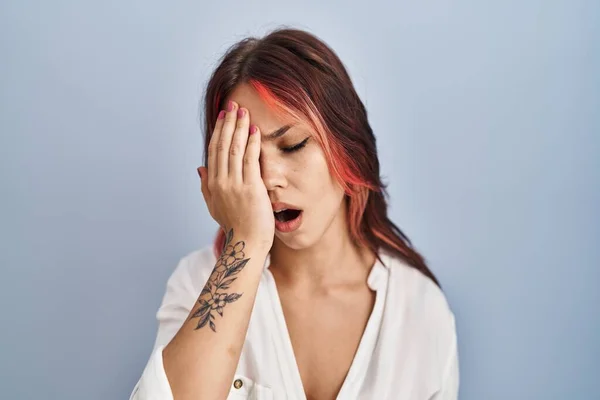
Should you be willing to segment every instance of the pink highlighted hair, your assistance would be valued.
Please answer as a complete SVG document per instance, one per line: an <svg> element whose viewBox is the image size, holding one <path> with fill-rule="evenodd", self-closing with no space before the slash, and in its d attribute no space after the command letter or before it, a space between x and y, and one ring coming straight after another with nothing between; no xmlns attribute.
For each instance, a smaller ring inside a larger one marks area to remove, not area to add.
<svg viewBox="0 0 600 400"><path fill-rule="evenodd" d="M274 112L308 123L313 129L316 139L324 151L330 171L344 189L348 208L349 230L354 241L369 248L379 256L379 250L383 249L399 257L431 279L439 286L438 281L427 266L422 256L413 248L409 239L387 216L386 186L380 179L375 137L367 118L367 111L355 90L346 69L333 50L312 34L298 29L280 28L259 39L250 37L240 41L228 49L210 78L204 96L204 165L207 165L208 146L218 113L224 106L223 102L239 83L251 84ZM217 257L221 254L225 240L225 233L219 228L214 244L214 251Z"/></svg>

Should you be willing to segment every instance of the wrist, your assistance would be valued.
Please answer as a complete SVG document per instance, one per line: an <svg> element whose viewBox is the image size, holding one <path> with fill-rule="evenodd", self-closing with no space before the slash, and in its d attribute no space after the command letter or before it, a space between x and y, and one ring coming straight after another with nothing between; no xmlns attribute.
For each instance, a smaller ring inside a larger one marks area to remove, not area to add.
<svg viewBox="0 0 600 400"><path fill-rule="evenodd" d="M257 239L238 231L233 230L226 234L225 237L224 251L228 249L235 252L242 251L247 255L251 254L255 256L266 256L270 252L272 245L272 240L269 241Z"/></svg>
<svg viewBox="0 0 600 400"><path fill-rule="evenodd" d="M243 241L244 245L244 252L247 256L251 254L252 256L257 257L266 257L270 251L272 243L268 243L264 241L255 240L250 238L249 240Z"/></svg>

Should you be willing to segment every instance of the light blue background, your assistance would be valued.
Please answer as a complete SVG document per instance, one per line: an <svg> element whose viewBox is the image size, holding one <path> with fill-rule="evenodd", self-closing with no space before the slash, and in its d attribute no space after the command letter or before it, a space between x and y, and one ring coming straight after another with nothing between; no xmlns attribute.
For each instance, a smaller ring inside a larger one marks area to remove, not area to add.
<svg viewBox="0 0 600 400"><path fill-rule="evenodd" d="M203 205L196 168L202 161L202 139L197 106L209 72L228 46L248 34L259 35L283 23L312 31L332 46L348 67L377 136L383 175L389 184L392 217L423 252L440 279L457 316L461 363L461 400L600 399L600 292L600 4L596 1L401 1L392 6L383 1L348 2L300 1L205 2L197 1L11 1L1 1L0 14L1 283L0 386L5 399L126 399L148 360L156 331L155 315L169 276L180 257L211 242L217 227Z"/></svg>

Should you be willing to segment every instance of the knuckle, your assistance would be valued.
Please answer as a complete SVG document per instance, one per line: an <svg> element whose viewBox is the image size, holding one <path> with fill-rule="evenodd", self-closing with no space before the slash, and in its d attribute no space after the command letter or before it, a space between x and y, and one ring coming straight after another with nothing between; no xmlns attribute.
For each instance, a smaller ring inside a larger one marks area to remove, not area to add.
<svg viewBox="0 0 600 400"><path fill-rule="evenodd" d="M237 195L242 193L243 191L243 185L234 185L231 187L231 191L232 193Z"/></svg>
<svg viewBox="0 0 600 400"><path fill-rule="evenodd" d="M228 182L224 179L218 179L216 185L218 190L222 192L226 192L228 189Z"/></svg>
<svg viewBox="0 0 600 400"><path fill-rule="evenodd" d="M233 143L230 148L230 154L233 156L239 155L241 152L241 147L239 143Z"/></svg>

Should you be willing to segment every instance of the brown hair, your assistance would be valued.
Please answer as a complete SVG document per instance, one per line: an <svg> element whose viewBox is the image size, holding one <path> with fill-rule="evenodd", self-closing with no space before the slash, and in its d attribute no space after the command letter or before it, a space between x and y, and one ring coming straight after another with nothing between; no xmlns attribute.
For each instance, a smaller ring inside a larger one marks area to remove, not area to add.
<svg viewBox="0 0 600 400"><path fill-rule="evenodd" d="M220 60L207 85L204 97L204 165L207 165L208 146L218 112L224 108L224 100L239 83L246 83L252 86L273 111L307 122L316 134L316 139L324 151L330 171L344 189L348 210L349 227L352 239L357 243L368 248L375 253L380 261L379 250L383 249L399 257L431 279L439 286L438 281L427 266L423 258L413 247L409 239L387 216L387 185L382 182L379 175L379 162L376 149L376 140L367 118L367 112L355 90L346 69L333 50L317 37L305 31L291 28L278 28L262 38L248 37L231 46ZM214 250L217 256L221 253L225 240L224 232L220 229L215 239Z"/></svg>

